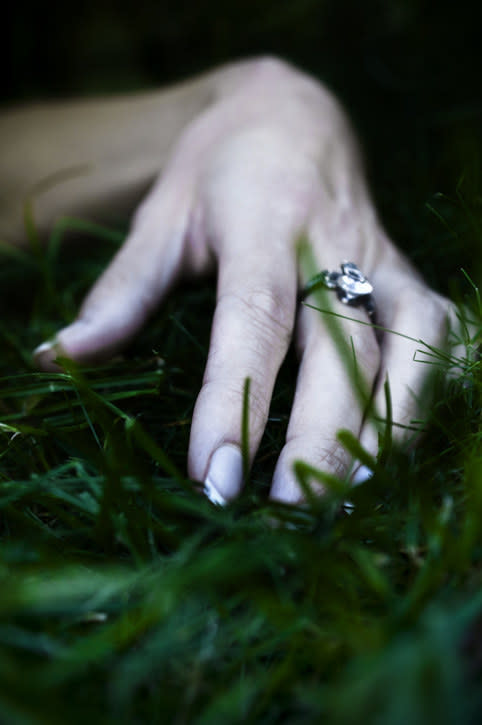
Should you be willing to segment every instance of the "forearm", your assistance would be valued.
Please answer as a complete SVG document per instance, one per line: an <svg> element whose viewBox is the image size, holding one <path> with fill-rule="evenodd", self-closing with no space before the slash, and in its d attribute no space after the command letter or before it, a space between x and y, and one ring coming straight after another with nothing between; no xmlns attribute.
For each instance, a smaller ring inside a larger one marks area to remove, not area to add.
<svg viewBox="0 0 482 725"><path fill-rule="evenodd" d="M53 102L6 110L0 117L0 241L19 245L24 243L23 209L27 200L33 200L36 223L41 235L45 235L59 216L71 215L92 217L98 220L125 218L140 199L152 180L162 170L173 144L185 126L216 98L241 81L252 65L248 62L231 65L161 91L87 100Z"/></svg>

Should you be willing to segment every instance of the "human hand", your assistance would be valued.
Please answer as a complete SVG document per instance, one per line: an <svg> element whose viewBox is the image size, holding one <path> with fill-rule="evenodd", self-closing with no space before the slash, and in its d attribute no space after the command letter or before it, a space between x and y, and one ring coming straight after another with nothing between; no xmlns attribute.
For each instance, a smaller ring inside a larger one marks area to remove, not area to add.
<svg viewBox="0 0 482 725"><path fill-rule="evenodd" d="M300 459L327 472L345 476L353 461L335 437L340 428L351 430L374 456L378 449L376 429L363 423L364 412L324 317L307 305L297 310L297 292L308 281L297 256L297 242L302 236L308 240L318 269L336 270L344 259L355 262L374 285L379 325L409 337L384 333L378 341L362 308L346 308L333 299L336 311L353 319L340 319L341 330L352 347L358 371L370 388L377 382L374 397L377 410L384 411L383 382L389 377L394 419L399 436L417 412L417 397L423 384L424 366L414 361L419 340L436 347L446 338L448 301L429 289L384 233L369 196L356 142L344 113L332 95L319 84L276 59L255 62L243 82L220 96L182 132L158 181L136 213L127 240L84 301L76 321L58 333L54 344L42 344L35 353L39 366L50 369L58 351L83 363L111 355L133 337L179 276L203 274L215 261L218 268L217 298L208 361L193 417L187 469L192 478L204 482L211 499L221 502L235 498L242 486L241 425L244 381L250 377L249 454L252 462L265 427L275 378L293 335L300 355L300 367L286 440L274 472L271 494L277 501L296 502L303 498L292 464Z"/></svg>

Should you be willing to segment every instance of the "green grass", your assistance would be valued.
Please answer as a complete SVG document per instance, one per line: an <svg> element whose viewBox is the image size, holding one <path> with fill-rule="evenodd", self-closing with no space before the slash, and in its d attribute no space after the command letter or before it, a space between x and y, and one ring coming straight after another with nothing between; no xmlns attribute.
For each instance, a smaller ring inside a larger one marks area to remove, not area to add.
<svg viewBox="0 0 482 725"><path fill-rule="evenodd" d="M247 486L241 498L224 510L211 505L185 476L189 423L206 356L214 297L213 284L178 289L122 357L98 368L80 370L68 362L62 374L40 373L33 368L29 350L73 317L79 300L119 243L116 234L70 221L86 235L104 241L75 259L63 252L58 229L46 253L37 248L29 255L4 253L1 270L0 469L0 723L21 723L275 723L466 723L481 714L482 636L482 454L481 439L482 364L466 360L462 377L451 379L442 355L433 357L433 405L422 424L427 433L415 450L393 450L387 435L375 476L353 492L354 511L350 516L338 514L347 490L332 479L328 495L300 509L268 503L269 478L283 441L292 398L296 363L291 351L275 390L268 428ZM459 293L470 309L466 314L482 327L478 289L460 273ZM468 209L459 203L459 218L448 223L459 235L472 228ZM345 434L342 441L351 448L357 444ZM249 435L246 413L242 430Z"/></svg>
<svg viewBox="0 0 482 725"><path fill-rule="evenodd" d="M31 350L74 316L79 302L122 238L115 232L93 227L83 221L67 222L82 234L82 252L71 256L63 252L61 226L44 255L37 246L28 255L0 249L0 725L30 725L192 723L326 723L344 725L409 725L479 723L482 715L482 366L478 361L466 365L461 378L446 377L453 362L433 357L433 402L422 424L427 433L413 450L396 450L386 436L375 477L353 492L354 510L350 516L336 515L346 490L331 479L330 495L301 509L267 503L270 476L282 445L292 399L297 364L291 351L277 383L267 430L244 494L226 510L211 506L184 476L190 419L201 380L214 301L212 283L176 291L122 357L98 369L41 375L32 365ZM479 296L460 268L478 285L482 279L482 225L480 63L480 24L474 3L303 0L260 3L234 0L220 12L218 3L204 0L186 13L186 4L149 3L137 12L98 0L87 4L73 24L69 5L11 4L3 44L7 49L5 93L11 100L158 86L233 58L271 52L290 59L326 81L342 97L363 139L377 201L389 230L435 288L468 305L477 328L482 324Z"/></svg>

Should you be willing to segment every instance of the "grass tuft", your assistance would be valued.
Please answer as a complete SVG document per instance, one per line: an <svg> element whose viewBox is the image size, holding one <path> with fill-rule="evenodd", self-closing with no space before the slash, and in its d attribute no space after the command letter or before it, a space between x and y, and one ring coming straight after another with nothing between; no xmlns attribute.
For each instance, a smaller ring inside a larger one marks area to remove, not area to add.
<svg viewBox="0 0 482 725"><path fill-rule="evenodd" d="M470 311L464 312L463 354L429 349L435 398L423 424L426 434L414 450L398 450L391 440L391 425L381 426L382 455L376 465L346 431L339 439L352 455L375 469L375 476L349 493L354 506L350 516L338 513L347 492L346 483L298 463L297 472L306 489L308 504L300 508L267 501L270 476L283 440L292 399L295 363L291 352L278 381L261 449L242 497L223 510L211 505L184 474L190 418L203 367L215 294L210 286L186 288L174 295L122 357L98 368L81 369L65 360L63 373L40 373L33 368L29 352L46 332L67 321L85 290L101 270L112 250L112 237L96 245L96 253L73 262L63 254L58 228L52 252L10 256L1 269L1 301L6 311L0 329L3 349L0 383L0 717L1 723L184 723L289 722L376 723L475 722L481 713L482 639L482 449L481 445L482 369L476 350L482 325L478 286L467 281ZM247 453L249 386L246 382L242 449ZM329 490L323 500L311 495L309 484L315 478ZM33 294L18 298L18 280Z"/></svg>

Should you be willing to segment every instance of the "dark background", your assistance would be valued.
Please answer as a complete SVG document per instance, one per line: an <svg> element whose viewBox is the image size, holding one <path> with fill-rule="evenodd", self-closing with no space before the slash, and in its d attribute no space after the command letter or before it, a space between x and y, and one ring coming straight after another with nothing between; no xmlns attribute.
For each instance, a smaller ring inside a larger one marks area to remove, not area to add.
<svg viewBox="0 0 482 725"><path fill-rule="evenodd" d="M162 85L238 57L269 53L286 58L328 83L342 98L356 124L366 150L374 193L389 230L422 268L432 283L446 291L461 265L477 272L480 254L481 192L480 178L482 111L481 79L482 12L478 4L427 0L296 0L230 0L222 5L212 0L143 1L122 3L111 0L89 0L52 6L32 0L19 0L8 8L2 35L3 101L7 103L39 98L114 92ZM429 208L442 215L443 222Z"/></svg>

